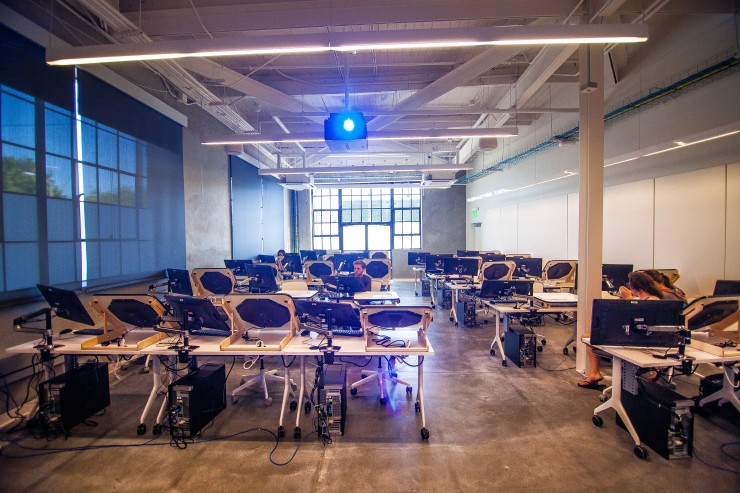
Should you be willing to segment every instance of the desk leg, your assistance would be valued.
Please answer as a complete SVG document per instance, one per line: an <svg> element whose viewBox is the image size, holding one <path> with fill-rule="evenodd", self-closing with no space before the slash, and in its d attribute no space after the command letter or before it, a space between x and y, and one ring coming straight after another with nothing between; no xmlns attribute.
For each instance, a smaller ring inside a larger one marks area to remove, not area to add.
<svg viewBox="0 0 740 493"><path fill-rule="evenodd" d="M155 424L153 428L153 434L157 435L161 434L162 428L162 421L167 408L168 400L168 396L166 392L164 398L157 416ZM165 383L167 387L175 381L176 373L168 371ZM177 362L177 356L168 356L168 365L171 367L175 367Z"/></svg>
<svg viewBox="0 0 740 493"><path fill-rule="evenodd" d="M421 435L422 440L428 440L429 436L429 430L426 428L425 411L423 393L423 366L424 356L419 355L417 358L417 371L418 375L417 394L417 401L415 404L415 411L421 413L422 422Z"/></svg>
<svg viewBox="0 0 740 493"><path fill-rule="evenodd" d="M300 356L300 384L298 401L296 419L294 434L294 439L300 439L302 435L300 425L301 411L303 410L305 393L305 356ZM310 413L310 407L309 410Z"/></svg>
<svg viewBox="0 0 740 493"><path fill-rule="evenodd" d="M284 386L283 399L281 407L278 430L278 438L283 438L285 434L285 430L283 424L290 391L290 382L289 367L285 365L284 370Z"/></svg>
<svg viewBox="0 0 740 493"><path fill-rule="evenodd" d="M502 359L502 365L505 366L507 365L506 357L504 352L502 343L501 339L500 326L500 316L498 312L494 309L493 311L495 319L495 336L490 346L489 352L491 356L495 356L495 346L497 345L499 349Z"/></svg>
<svg viewBox="0 0 740 493"><path fill-rule="evenodd" d="M152 360L153 362L152 372L153 380L152 387L144 409L140 418L140 421L137 427L137 435L143 435L146 431L145 420L153 404L162 385L161 374L161 364L158 356L154 356Z"/></svg>
<svg viewBox="0 0 740 493"><path fill-rule="evenodd" d="M700 407L712 402L724 400L733 404L736 409L740 412L740 401L737 394L738 390L734 385L735 375L735 369L734 364L724 364L723 367L724 375L722 388L718 391L702 399L699 403Z"/></svg>
<svg viewBox="0 0 740 493"><path fill-rule="evenodd" d="M450 312L450 317L449 319L451 322L454 321L456 326L458 325L457 318L457 314L456 310L458 299L459 294L458 296L459 291L458 289L454 289L454 294L455 292L452 302L452 306Z"/></svg>
<svg viewBox="0 0 740 493"><path fill-rule="evenodd" d="M598 414L610 408L615 410L620 417L635 443L634 452L639 458L643 459L647 458L648 452L641 444L639 436L632 423L621 401L622 385L622 372L623 360L614 355L613 360L612 391L610 399L596 408L593 415L592 420L595 426L600 427L603 425L603 419Z"/></svg>
<svg viewBox="0 0 740 493"><path fill-rule="evenodd" d="M414 286L415 296L418 296L417 281L418 281L419 273L417 270L413 270L414 274Z"/></svg>

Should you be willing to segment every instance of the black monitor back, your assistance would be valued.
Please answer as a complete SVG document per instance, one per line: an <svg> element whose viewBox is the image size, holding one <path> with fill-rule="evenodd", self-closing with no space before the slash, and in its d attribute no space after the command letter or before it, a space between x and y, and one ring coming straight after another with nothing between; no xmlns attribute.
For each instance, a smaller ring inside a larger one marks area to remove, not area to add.
<svg viewBox="0 0 740 493"><path fill-rule="evenodd" d="M427 274L434 273L444 273L444 258L449 257L453 257L453 254L430 254L426 256L425 265L425 269Z"/></svg>
<svg viewBox="0 0 740 493"><path fill-rule="evenodd" d="M509 260L516 262L516 268L512 277L525 278L529 277L534 278L540 278L542 275L542 258L505 257Z"/></svg>
<svg viewBox="0 0 740 493"><path fill-rule="evenodd" d="M532 296L533 281L527 280L484 280L481 285L479 297L484 298L507 298L515 295L524 296Z"/></svg>
<svg viewBox="0 0 740 493"><path fill-rule="evenodd" d="M678 300L645 300L595 299L593 303L590 340L593 345L657 347L677 347L678 343L677 334L672 332L654 332L646 334L634 329L635 324L643 324L649 326L676 326L683 325L683 319L682 314L684 303Z"/></svg>
<svg viewBox="0 0 740 493"><path fill-rule="evenodd" d="M429 255L429 252L420 252L411 251L407 252L407 262L408 266L421 266L425 265L426 256Z"/></svg>
<svg viewBox="0 0 740 493"><path fill-rule="evenodd" d="M478 269L480 260L479 257L446 257L443 261L443 270L445 275L452 275L473 277L478 275Z"/></svg>
<svg viewBox="0 0 740 493"><path fill-rule="evenodd" d="M305 261L310 260L319 260L317 251L315 250L299 250L300 257Z"/></svg>
<svg viewBox="0 0 740 493"><path fill-rule="evenodd" d="M736 295L740 295L740 280L717 280L714 289L713 296L721 296Z"/></svg>
<svg viewBox="0 0 740 493"><path fill-rule="evenodd" d="M246 276L251 278L249 286L250 286L250 291L263 293L268 292L275 292L278 288L275 273L271 265L266 265L254 264L252 265L246 265L245 268Z"/></svg>
<svg viewBox="0 0 740 493"><path fill-rule="evenodd" d="M286 253L282 260L282 266L284 271L293 273L302 271L302 265L301 256L296 253Z"/></svg>
<svg viewBox="0 0 740 493"><path fill-rule="evenodd" d="M634 266L631 264L602 264L602 277L610 282L615 290L622 286L627 285L629 274L634 270Z"/></svg>

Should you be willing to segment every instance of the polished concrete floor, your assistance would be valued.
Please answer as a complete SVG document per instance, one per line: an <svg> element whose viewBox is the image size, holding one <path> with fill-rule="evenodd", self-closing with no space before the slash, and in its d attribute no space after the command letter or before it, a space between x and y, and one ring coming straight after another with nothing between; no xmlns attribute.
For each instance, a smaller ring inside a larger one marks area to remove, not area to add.
<svg viewBox="0 0 740 493"><path fill-rule="evenodd" d="M292 439L295 411L288 416L287 437L279 441L275 438L282 397L276 384L271 387L274 403L268 408L257 391L247 393L235 404L231 403L193 443L174 444L166 433L154 439L149 422L146 436L137 436L136 427L151 381L139 361L111 375L111 404L104 415L93 418L97 426L82 424L72 429L70 438L38 439L21 432L11 436L17 443L4 443L0 452L0 492L166 491L393 492L428 491L740 491L738 475L721 469L740 469L740 418L732 408L697 414L695 422L695 455L692 459L668 461L651 451L647 460L636 459L629 434L615 424L613 411L604 412L604 427L596 428L590 419L600 393L577 388L574 355L563 355L562 346L571 330L552 322L541 328L548 340L535 368L502 367L500 360L488 354L494 324L482 324L472 328L456 327L439 308L429 334L437 354L425 361L425 400L429 441L420 440L420 416L414 412L414 400L401 385L389 385L390 399L381 405L376 386L367 386L349 399L346 433L324 444L313 431L313 416L304 416L302 441ZM393 284L405 303L418 303L429 300L414 296L413 283L400 281ZM698 395L698 377L676 377L677 388L687 396ZM227 392L239 384L242 360L236 361L227 383ZM416 390L416 370L398 363L399 376L410 381ZM360 378L362 359L348 363L350 382ZM283 368L281 358L270 358L267 366ZM714 373L717 368L701 367L699 372Z"/></svg>

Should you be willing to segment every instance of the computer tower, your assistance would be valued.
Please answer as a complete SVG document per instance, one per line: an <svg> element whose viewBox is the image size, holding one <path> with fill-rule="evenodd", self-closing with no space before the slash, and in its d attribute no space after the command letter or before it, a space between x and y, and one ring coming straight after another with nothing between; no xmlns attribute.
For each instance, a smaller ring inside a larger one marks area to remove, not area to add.
<svg viewBox="0 0 740 493"><path fill-rule="evenodd" d="M439 308L445 310L451 309L452 305L452 290L445 287L441 287L436 290L436 303Z"/></svg>
<svg viewBox="0 0 740 493"><path fill-rule="evenodd" d="M536 367L536 336L533 331L525 327L509 326L508 330L505 334L504 345L504 350L506 357L512 361L517 367Z"/></svg>
<svg viewBox="0 0 740 493"><path fill-rule="evenodd" d="M621 399L626 411L642 442L664 458L669 459L689 458L692 454L693 422L693 409L694 401L656 383L648 381L640 381L637 395L627 391L621 391ZM625 427L618 414L616 418L618 426Z"/></svg>
<svg viewBox="0 0 740 493"><path fill-rule="evenodd" d="M347 416L346 385L346 370L345 365L339 364L327 364L323 366L318 388L319 398L319 403L326 418L325 426L330 433L337 433L344 435Z"/></svg>
<svg viewBox="0 0 740 493"><path fill-rule="evenodd" d="M78 424L86 420L106 407L110 404L108 369L108 363L87 363L41 383L39 388L40 410L45 416L48 426L61 425L65 433Z"/></svg>
<svg viewBox="0 0 740 493"><path fill-rule="evenodd" d="M457 317L456 324L467 327L473 327L477 324L476 315L476 300L469 300L467 301L462 301L456 302L456 315Z"/></svg>
<svg viewBox="0 0 740 493"><path fill-rule="evenodd" d="M168 402L172 418L170 426L179 430L179 435L183 438L190 438L195 436L226 407L225 368L223 364L208 363L202 366L195 371L177 380L168 386Z"/></svg>

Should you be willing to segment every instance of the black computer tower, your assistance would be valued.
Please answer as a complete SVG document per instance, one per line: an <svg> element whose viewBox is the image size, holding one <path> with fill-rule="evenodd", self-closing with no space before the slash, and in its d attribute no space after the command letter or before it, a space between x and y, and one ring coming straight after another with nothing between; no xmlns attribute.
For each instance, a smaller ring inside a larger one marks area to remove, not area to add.
<svg viewBox="0 0 740 493"><path fill-rule="evenodd" d="M330 433L338 433L344 436L347 416L346 383L346 367L342 364L327 364L323 366L318 388L319 400L319 404L322 408L322 414L326 416L326 421L325 425Z"/></svg>
<svg viewBox="0 0 740 493"><path fill-rule="evenodd" d="M473 327L477 325L476 302L475 300L469 300L463 301L456 302L456 315L457 317L456 324L467 327Z"/></svg>
<svg viewBox="0 0 740 493"><path fill-rule="evenodd" d="M436 303L439 308L444 310L451 309L452 305L452 290L448 288L444 287L439 287L436 291Z"/></svg>
<svg viewBox="0 0 740 493"><path fill-rule="evenodd" d="M173 433L175 428L183 439L195 436L226 407L225 368L223 364L208 363L202 366L195 371L177 380L168 386L168 403L172 418L170 423Z"/></svg>
<svg viewBox="0 0 740 493"><path fill-rule="evenodd" d="M693 409L694 401L656 383L648 381L640 381L637 396L626 390L621 391L621 399L626 411L642 442L664 458L668 459L689 458L692 454L693 424ZM618 414L616 418L618 426L625 427Z"/></svg>
<svg viewBox="0 0 740 493"><path fill-rule="evenodd" d="M537 353L536 346L536 336L533 331L525 327L509 326L508 330L505 334L504 345L504 350L506 357L512 361L517 367L536 367L536 357Z"/></svg>
<svg viewBox="0 0 740 493"><path fill-rule="evenodd" d="M41 383L39 389L40 410L45 416L48 426L61 425L66 435L71 428L84 421L110 405L108 370L108 363L87 363Z"/></svg>

